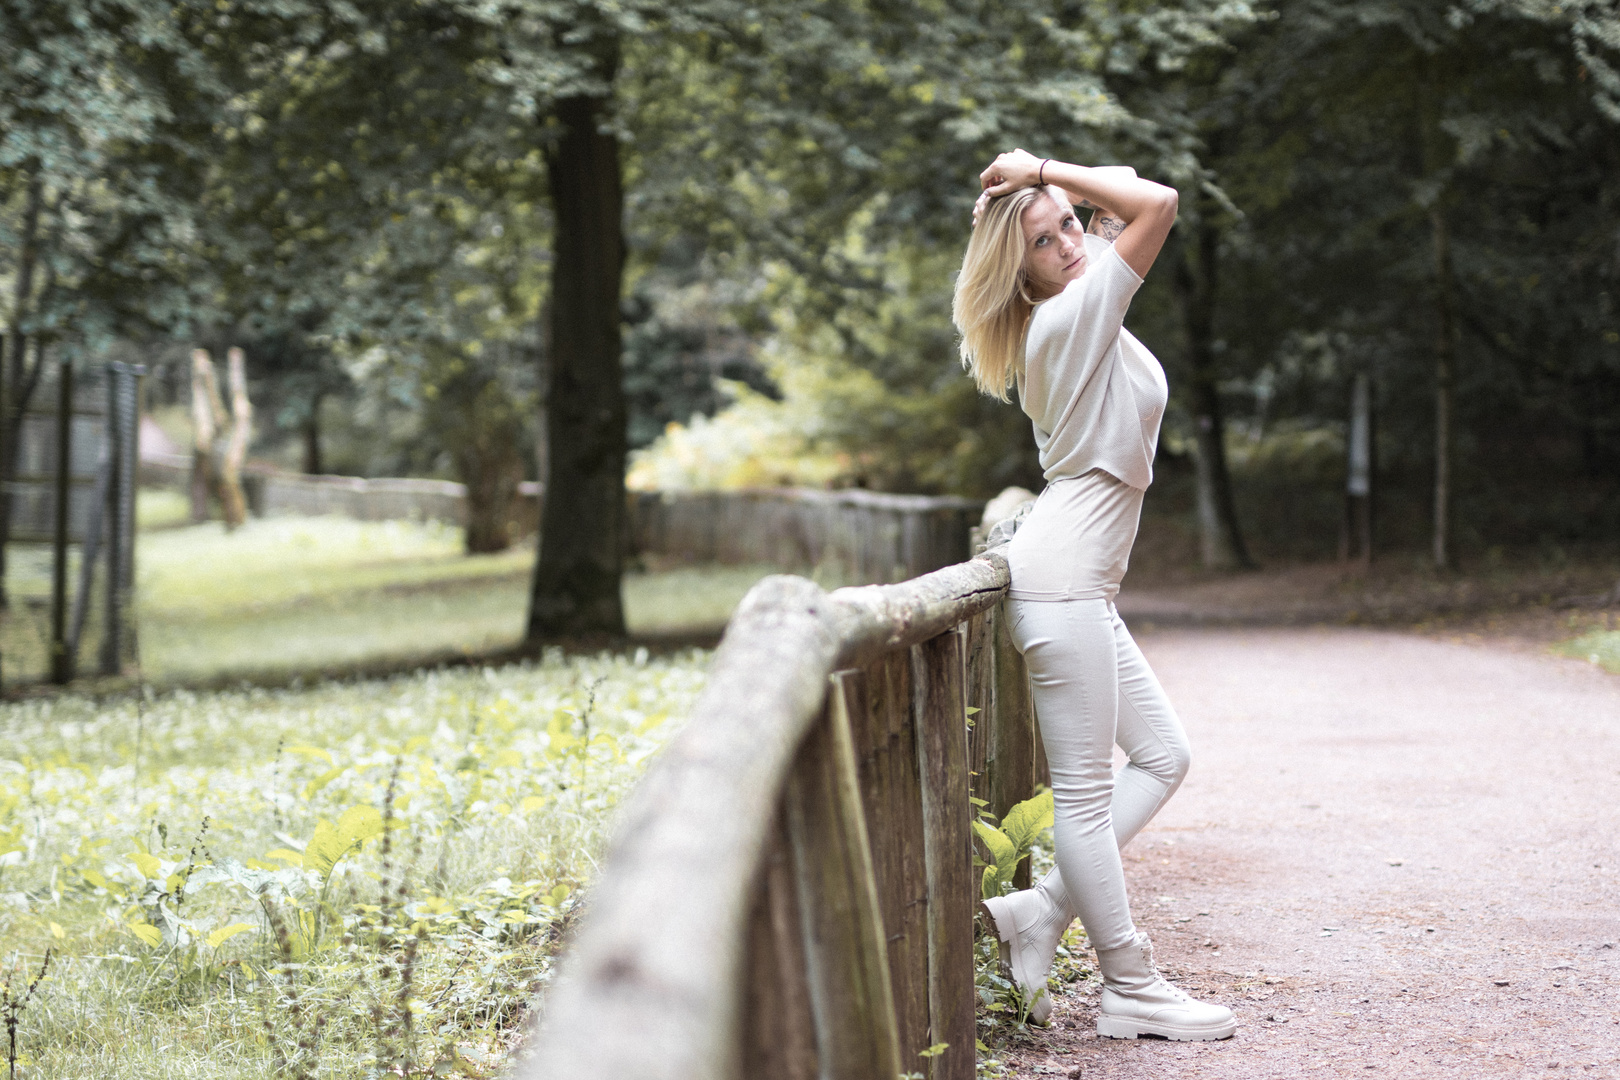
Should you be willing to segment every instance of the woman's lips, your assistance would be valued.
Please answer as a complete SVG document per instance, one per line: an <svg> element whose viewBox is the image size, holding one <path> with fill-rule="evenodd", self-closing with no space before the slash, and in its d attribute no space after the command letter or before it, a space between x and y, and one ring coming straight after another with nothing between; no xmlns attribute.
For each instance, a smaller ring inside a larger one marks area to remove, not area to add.
<svg viewBox="0 0 1620 1080"><path fill-rule="evenodd" d="M1083 254L1064 267L1064 271L1067 272L1072 270L1083 263L1085 257Z"/></svg>

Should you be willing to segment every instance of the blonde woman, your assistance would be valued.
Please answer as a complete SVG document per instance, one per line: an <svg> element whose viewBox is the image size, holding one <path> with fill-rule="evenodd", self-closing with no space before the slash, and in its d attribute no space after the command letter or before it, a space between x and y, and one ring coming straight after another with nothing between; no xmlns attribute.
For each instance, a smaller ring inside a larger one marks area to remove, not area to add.
<svg viewBox="0 0 1620 1080"><path fill-rule="evenodd" d="M1148 939L1132 922L1119 853L1176 791L1188 768L1189 750L1179 719L1113 605L1137 529L1167 395L1164 372L1152 354L1122 326L1130 300L1153 264L1177 216L1177 193L1121 167L1088 168L1016 151L1000 155L984 172L972 235L956 287L953 315L962 337L962 356L981 389L1004 399L1015 385L1023 410L1030 416L1047 486L1008 547L1010 629L1028 665L1054 792L1056 868L1034 888L985 902L1013 975L1038 1022L1051 1013L1045 984L1058 941L1076 914L1086 927L1103 979L1098 1031L1102 1036L1204 1040L1231 1037L1236 1027L1226 1007L1196 1002L1158 975ZM1071 203L1097 208L1088 229L1082 229ZM1130 759L1116 776L1111 765L1116 743Z"/></svg>

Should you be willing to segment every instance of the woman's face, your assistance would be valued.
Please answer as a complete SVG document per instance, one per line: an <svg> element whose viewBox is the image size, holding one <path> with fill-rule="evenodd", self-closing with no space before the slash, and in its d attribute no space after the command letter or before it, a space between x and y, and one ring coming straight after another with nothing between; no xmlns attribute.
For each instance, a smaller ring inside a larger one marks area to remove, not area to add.
<svg viewBox="0 0 1620 1080"><path fill-rule="evenodd" d="M1082 228L1072 209L1066 202L1052 196L1035 199L1022 213L1021 222L1026 244L1025 259L1032 293L1037 300L1046 299L1062 291L1065 286L1085 273L1086 261Z"/></svg>

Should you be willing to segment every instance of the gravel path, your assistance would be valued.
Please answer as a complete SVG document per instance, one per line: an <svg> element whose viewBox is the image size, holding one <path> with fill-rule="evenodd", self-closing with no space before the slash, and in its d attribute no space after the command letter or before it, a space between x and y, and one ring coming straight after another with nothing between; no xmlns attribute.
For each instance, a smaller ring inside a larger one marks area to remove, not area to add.
<svg viewBox="0 0 1620 1080"><path fill-rule="evenodd" d="M1103 1078L1496 1077L1574 1075L1620 1078L1620 679L1586 665L1526 651L1387 632L1346 629L1246 630L1151 630L1139 639L1185 721L1194 747L1194 768L1180 793L1128 850L1126 864L1137 923L1154 938L1160 966L1186 988L1235 1008L1241 1024L1236 1038L1214 1045L1097 1039L1095 985L1059 997L1053 1025L1002 1056L1017 1075Z"/></svg>

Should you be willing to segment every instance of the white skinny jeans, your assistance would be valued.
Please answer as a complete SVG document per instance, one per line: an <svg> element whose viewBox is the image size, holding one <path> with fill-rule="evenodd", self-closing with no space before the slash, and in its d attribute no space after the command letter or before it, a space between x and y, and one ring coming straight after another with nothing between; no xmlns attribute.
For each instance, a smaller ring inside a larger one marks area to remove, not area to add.
<svg viewBox="0 0 1620 1080"><path fill-rule="evenodd" d="M1100 598L1058 601L1009 600L1011 638L1026 660L1054 795L1056 861L1071 912L1080 916L1094 950L1107 950L1131 944L1135 939L1119 851L1144 827L1178 788L1189 767L1190 751L1182 726L1158 681L1110 600ZM1113 747L1117 742L1130 759L1116 776L1112 767Z"/></svg>

